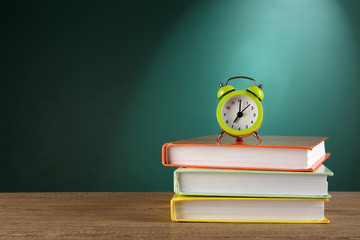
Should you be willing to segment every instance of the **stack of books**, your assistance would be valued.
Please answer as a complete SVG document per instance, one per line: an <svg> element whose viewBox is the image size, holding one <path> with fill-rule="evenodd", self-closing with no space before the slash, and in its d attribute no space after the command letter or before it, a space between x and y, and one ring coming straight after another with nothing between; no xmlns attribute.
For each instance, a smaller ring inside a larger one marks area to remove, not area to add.
<svg viewBox="0 0 360 240"><path fill-rule="evenodd" d="M262 136L261 144L254 138L247 138L240 142L236 142L233 138L225 136L218 142L215 135L173 142L164 144L162 150L162 161L165 166L181 167L174 171L174 195L171 201L171 217L173 221L188 222L267 222L290 223L326 223L330 221L324 215L324 203L329 200L327 176L331 176L334 174L322 164L331 154L325 152L325 137L273 136Z"/></svg>

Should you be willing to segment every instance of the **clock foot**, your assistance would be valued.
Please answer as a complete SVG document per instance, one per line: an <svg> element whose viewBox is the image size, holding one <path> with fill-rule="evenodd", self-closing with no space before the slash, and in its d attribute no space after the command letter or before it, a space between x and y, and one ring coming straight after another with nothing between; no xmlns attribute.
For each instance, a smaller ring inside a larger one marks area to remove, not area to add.
<svg viewBox="0 0 360 240"><path fill-rule="evenodd" d="M243 138L239 137L237 137L236 140L236 142L243 142Z"/></svg>
<svg viewBox="0 0 360 240"><path fill-rule="evenodd" d="M218 141L224 136L225 132L223 129L222 132L218 135L217 140Z"/></svg>
<svg viewBox="0 0 360 240"><path fill-rule="evenodd" d="M262 140L257 132L255 131L254 133L253 131L253 135L257 138L260 143L262 142Z"/></svg>

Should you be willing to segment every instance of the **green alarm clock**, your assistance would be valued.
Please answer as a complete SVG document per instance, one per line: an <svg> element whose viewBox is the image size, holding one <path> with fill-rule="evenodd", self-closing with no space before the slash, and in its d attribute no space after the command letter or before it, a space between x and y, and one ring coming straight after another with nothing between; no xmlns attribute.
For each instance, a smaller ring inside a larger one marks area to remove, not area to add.
<svg viewBox="0 0 360 240"><path fill-rule="evenodd" d="M261 138L257 132L262 123L263 117L263 109L261 102L264 97L263 88L262 84L257 85L255 80L249 77L241 76L229 78L226 85L220 84L220 88L217 95L220 101L217 107L216 114L218 122L222 130L220 134L218 135L217 140L219 140L223 137L225 133L237 139L237 141L242 141L243 138L253 135L261 142ZM254 85L247 88L246 91L237 90L232 86L228 85L229 81L234 79L247 79L253 81Z"/></svg>

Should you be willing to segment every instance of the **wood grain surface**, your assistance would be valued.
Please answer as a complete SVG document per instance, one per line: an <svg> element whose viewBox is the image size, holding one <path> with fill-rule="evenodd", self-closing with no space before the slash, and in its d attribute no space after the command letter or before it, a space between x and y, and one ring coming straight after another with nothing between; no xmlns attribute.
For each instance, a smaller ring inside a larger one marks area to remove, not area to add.
<svg viewBox="0 0 360 240"><path fill-rule="evenodd" d="M170 221L170 208L169 201L174 193L134 193L117 192L115 193L0 193L0 239L7 239L237 239L241 238L248 239L360 239L360 192L331 192L332 197L330 201L326 203L325 212L326 217L330 219L330 224L291 224L227 223L175 223Z"/></svg>

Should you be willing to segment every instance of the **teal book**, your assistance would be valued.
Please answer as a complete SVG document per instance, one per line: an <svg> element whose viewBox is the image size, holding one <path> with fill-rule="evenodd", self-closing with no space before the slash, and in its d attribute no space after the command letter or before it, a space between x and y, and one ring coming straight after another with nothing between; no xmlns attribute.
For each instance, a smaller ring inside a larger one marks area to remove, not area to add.
<svg viewBox="0 0 360 240"><path fill-rule="evenodd" d="M322 165L314 172L301 172L279 171L263 171L241 170L219 169L193 168L179 168L174 171L174 193L181 195L206 196L222 196L245 197L300 198L329 198L327 177L334 173Z"/></svg>

